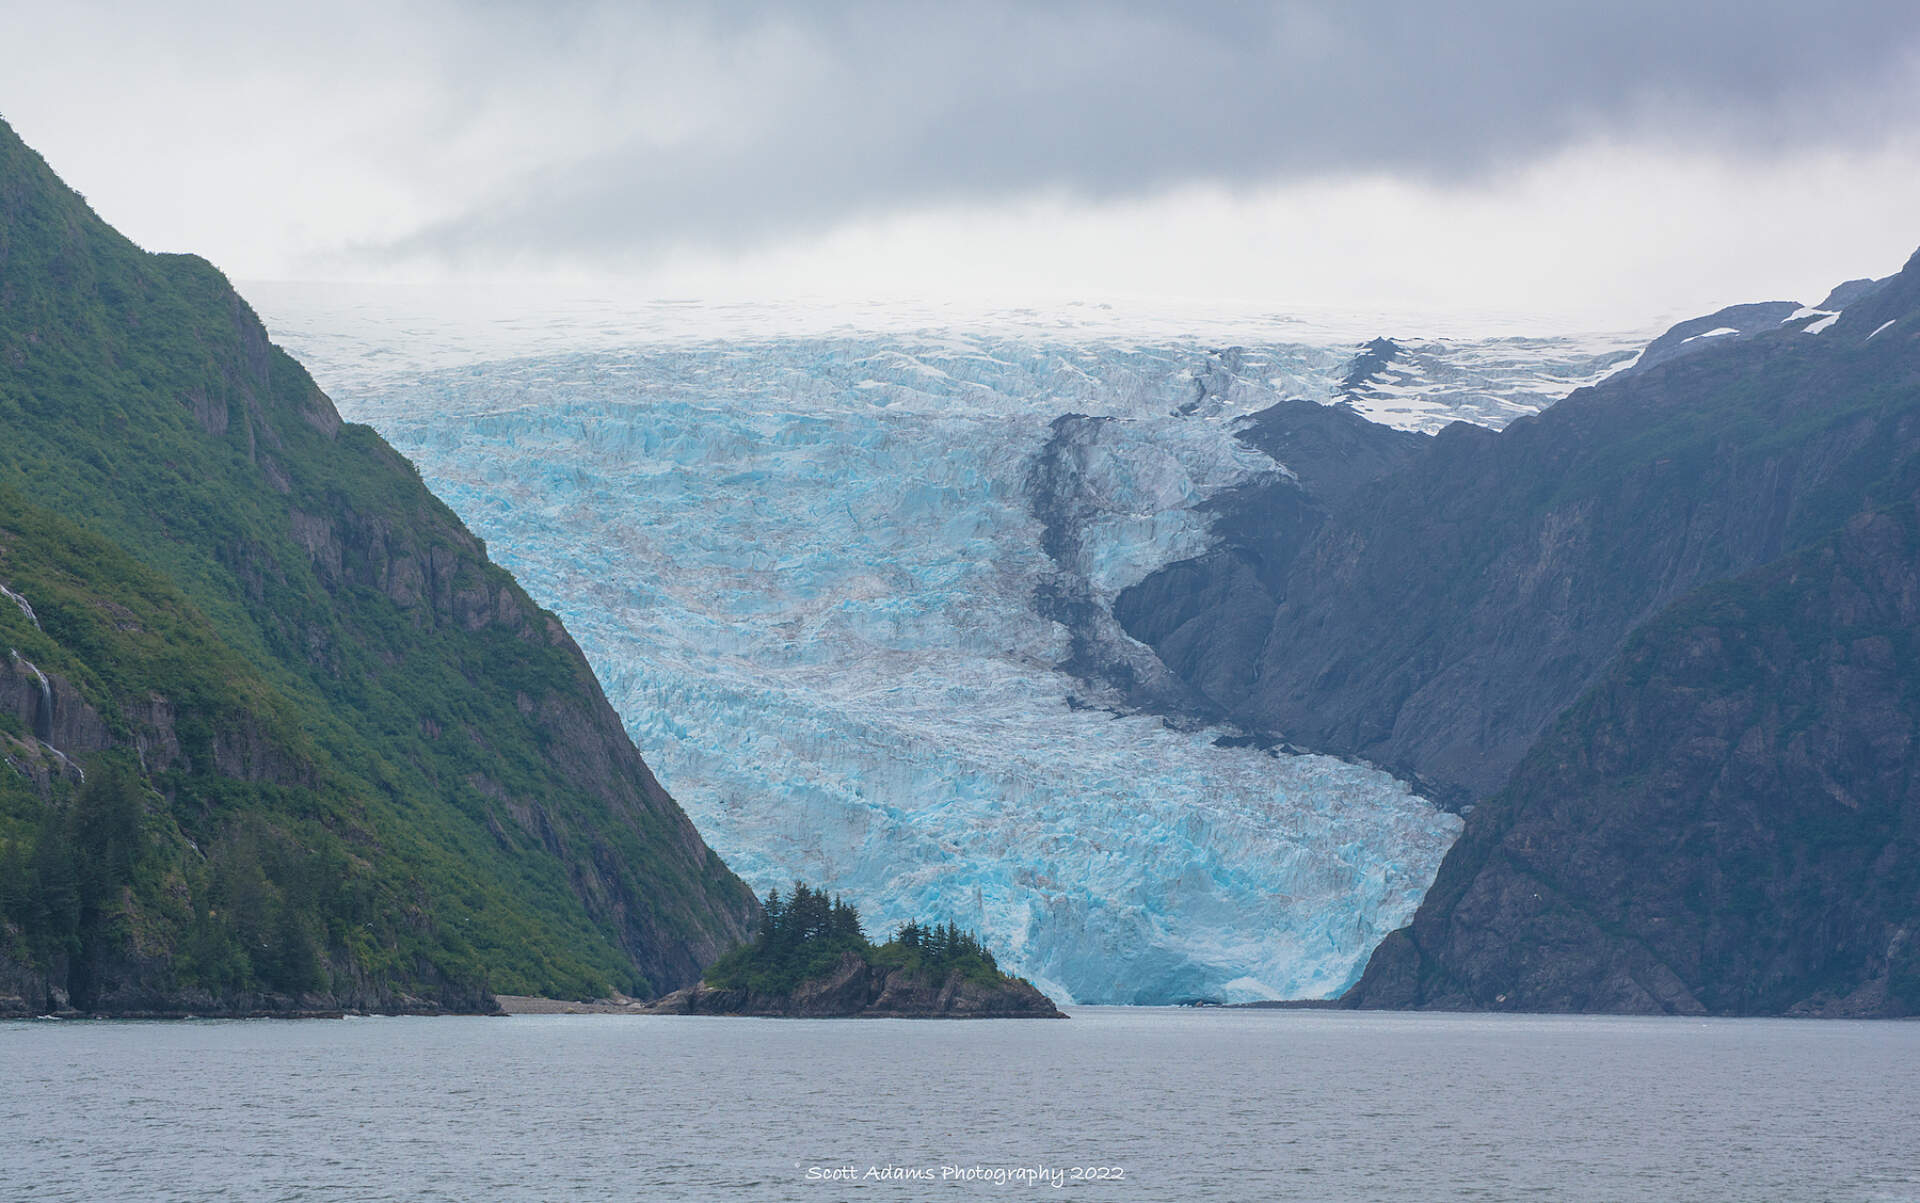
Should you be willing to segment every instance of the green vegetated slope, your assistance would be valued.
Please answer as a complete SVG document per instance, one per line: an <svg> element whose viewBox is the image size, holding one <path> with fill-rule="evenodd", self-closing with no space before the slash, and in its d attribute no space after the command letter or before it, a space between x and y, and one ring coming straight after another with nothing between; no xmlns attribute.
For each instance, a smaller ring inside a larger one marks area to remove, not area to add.
<svg viewBox="0 0 1920 1203"><path fill-rule="evenodd" d="M788 994L806 982L831 972L846 953L879 967L942 975L955 974L983 986L999 986L1007 981L991 952L973 934L951 925L930 927L912 921L883 945L874 945L867 937L855 907L799 882L788 897L772 891L763 902L759 928L753 940L733 950L706 971L703 980L710 986L769 995Z"/></svg>
<svg viewBox="0 0 1920 1203"><path fill-rule="evenodd" d="M682 985L750 930L755 903L648 772L562 624L537 607L373 430L341 422L332 405L213 267L196 257L146 254L105 225L0 123L0 582L24 604L0 596L0 745L0 863L5 865L0 991L21 1006L71 1004L105 1010L478 1006L487 991L558 994L656 993ZM101 840L131 843L98 867Z"/></svg>

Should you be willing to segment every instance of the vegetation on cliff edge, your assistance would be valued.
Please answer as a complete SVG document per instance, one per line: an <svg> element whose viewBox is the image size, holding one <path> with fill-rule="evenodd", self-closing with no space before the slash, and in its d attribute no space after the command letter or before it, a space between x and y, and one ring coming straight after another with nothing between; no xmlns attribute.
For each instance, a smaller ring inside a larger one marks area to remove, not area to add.
<svg viewBox="0 0 1920 1203"><path fill-rule="evenodd" d="M983 985L996 986L1012 980L1000 971L993 956L972 933L954 925L926 926L912 920L898 929L889 941L875 946L865 934L857 910L841 898L796 881L786 898L774 889L762 900L760 926L754 939L724 956L704 974L705 983L719 989L744 989L761 995L787 995L805 982L829 974L849 951L870 965L945 978L955 973Z"/></svg>

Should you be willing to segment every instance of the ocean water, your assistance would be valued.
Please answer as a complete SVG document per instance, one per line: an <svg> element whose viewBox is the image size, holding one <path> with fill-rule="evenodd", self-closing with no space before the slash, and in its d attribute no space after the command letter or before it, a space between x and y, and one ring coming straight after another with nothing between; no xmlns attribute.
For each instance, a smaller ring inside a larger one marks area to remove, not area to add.
<svg viewBox="0 0 1920 1203"><path fill-rule="evenodd" d="M0 1197L9 1200L763 1200L1037 1198L1144 1200L1918 1200L1920 1187L1920 1024L1082 1008L1068 1022L799 1021L613 1016L150 1023L0 1022Z"/></svg>

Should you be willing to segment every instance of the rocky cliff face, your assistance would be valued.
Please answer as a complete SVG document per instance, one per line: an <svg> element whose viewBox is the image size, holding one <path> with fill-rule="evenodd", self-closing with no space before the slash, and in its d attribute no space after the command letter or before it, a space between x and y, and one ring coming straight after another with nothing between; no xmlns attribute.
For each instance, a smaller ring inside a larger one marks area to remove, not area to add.
<svg viewBox="0 0 1920 1203"><path fill-rule="evenodd" d="M1201 718L1247 721L1245 702L1257 685L1259 658L1287 592L1295 561L1340 509L1362 495L1372 483L1419 454L1431 438L1370 423L1349 407L1298 400L1281 403L1253 416L1237 435L1287 468L1284 477L1231 489L1209 500L1219 547L1205 556L1171 565L1119 594L1112 614L1129 636L1149 645L1191 692L1184 696L1165 689L1144 701Z"/></svg>
<svg viewBox="0 0 1920 1203"><path fill-rule="evenodd" d="M1364 757L1421 782L1443 799L1465 804L1498 788L1549 722L1586 687L1636 626L1696 586L1750 570L1827 533L1910 469L1920 442L1900 384L1913 371L1914 343L1886 334L1867 342L1901 292L1889 283L1816 335L1799 323L1768 336L1709 348L1585 391L1498 433L1458 423L1366 487L1319 501L1325 513L1303 523L1296 498L1250 499L1222 523L1225 551L1148 578L1115 607L1124 624L1240 724L1316 749ZM1288 550L1265 558L1265 574L1248 572L1261 532Z"/></svg>
<svg viewBox="0 0 1920 1203"><path fill-rule="evenodd" d="M745 932L756 905L652 776L560 621L540 609L376 433L348 423L212 267L189 256L147 256L102 223L0 124L0 585L0 735L10 767L0 774L0 853L30 859L75 839L87 781L97 765L124 763L138 779L143 844L104 912L60 917L31 889L15 899L0 928L0 968L38 1001L141 1010L359 1006L471 1006L489 987L531 993L657 993L686 983ZM353 899L305 880L309 857L341 865ZM70 988L75 959L101 959L81 998ZM241 931L221 897L237 890L256 911ZM268 972L289 940L303 948L298 966ZM51 863L32 880L50 883L68 870Z"/></svg>
<svg viewBox="0 0 1920 1203"><path fill-rule="evenodd" d="M1888 510L1859 515L1818 546L1684 600L1637 633L1598 683L1526 757L1511 783L1474 813L1412 925L1389 936L1346 1001L1353 1006L1719 1014L1899 1015L1920 1013L1920 650L1920 498Z"/></svg>
<svg viewBox="0 0 1920 1203"><path fill-rule="evenodd" d="M646 1008L655 1014L704 1014L804 1018L1065 1018L1049 999L1023 980L1011 979L992 986L969 978L957 970L941 975L874 965L849 951L830 973L804 982L788 994L768 995L744 989L717 989L702 983L677 991Z"/></svg>
<svg viewBox="0 0 1920 1203"><path fill-rule="evenodd" d="M1726 1013L1909 1014L1916 1005L1910 934L1916 924L1911 743L1920 709L1912 690L1913 505L1920 482L1920 255L1894 278L1843 285L1818 311L1785 304L1742 307L1677 327L1636 368L1497 433L1457 424L1347 493L1246 495L1222 518L1223 548L1145 580L1115 607L1123 623L1226 714L1256 732L1384 763L1468 812L1466 827L1411 927L1388 938L1348 1000L1353 1005Z"/></svg>

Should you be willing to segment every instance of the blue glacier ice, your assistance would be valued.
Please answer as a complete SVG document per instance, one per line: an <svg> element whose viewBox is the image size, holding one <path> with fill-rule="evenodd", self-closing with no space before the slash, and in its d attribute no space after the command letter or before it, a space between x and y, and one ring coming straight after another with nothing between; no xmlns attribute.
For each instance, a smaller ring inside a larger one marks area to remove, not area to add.
<svg viewBox="0 0 1920 1203"><path fill-rule="evenodd" d="M613 345L395 369L354 338L290 338L349 417L374 424L537 597L566 619L642 751L715 849L757 889L802 877L845 893L879 932L913 916L976 928L1008 965L1063 1001L1114 1003L1326 997L1346 988L1380 938L1409 919L1461 824L1385 773L1335 759L1215 745L1219 731L1177 729L1061 672L1067 632L1035 611L1036 589L1067 575L1101 602L1161 564L1201 551L1209 537L1199 501L1232 484L1284 469L1231 437L1236 420L1287 396L1330 397L1348 346L1278 343L1221 350L1191 341L1134 342L1025 333L893 331ZM1077 451L1081 538L1064 564L1044 551L1031 496L1033 466L1058 416L1100 418ZM1514 396L1515 380L1545 379L1533 409L1598 371L1606 356L1561 346L1495 351L1466 347L1482 395Z"/></svg>

